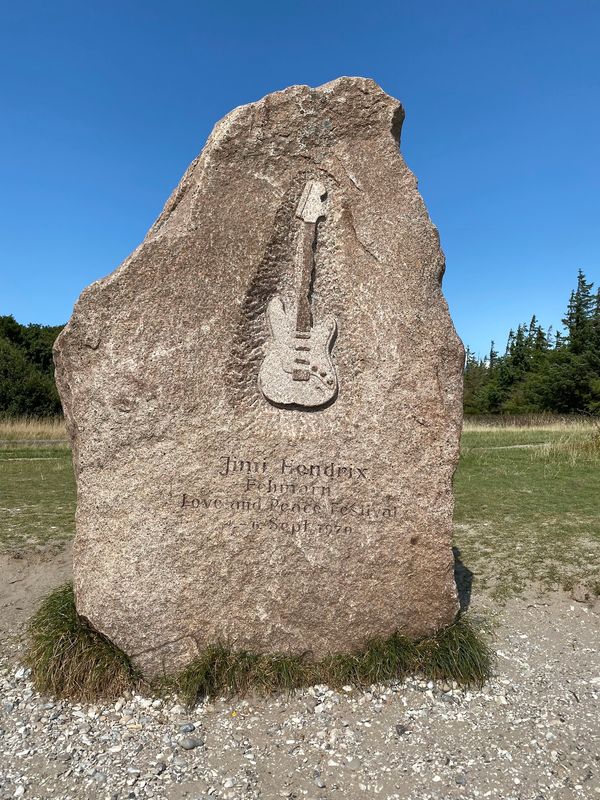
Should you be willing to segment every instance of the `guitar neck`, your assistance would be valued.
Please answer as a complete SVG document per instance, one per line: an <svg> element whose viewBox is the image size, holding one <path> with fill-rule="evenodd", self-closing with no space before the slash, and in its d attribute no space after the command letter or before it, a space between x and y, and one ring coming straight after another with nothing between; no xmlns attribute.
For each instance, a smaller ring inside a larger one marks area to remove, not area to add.
<svg viewBox="0 0 600 800"><path fill-rule="evenodd" d="M303 221L298 254L299 279L298 283L297 300L296 331L307 333L311 330L310 291L314 266L314 251L317 223Z"/></svg>

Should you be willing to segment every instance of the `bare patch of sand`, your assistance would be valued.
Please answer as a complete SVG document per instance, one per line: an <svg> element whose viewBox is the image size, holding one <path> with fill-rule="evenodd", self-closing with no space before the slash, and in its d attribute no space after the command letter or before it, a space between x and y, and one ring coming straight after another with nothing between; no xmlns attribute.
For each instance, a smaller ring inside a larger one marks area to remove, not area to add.
<svg viewBox="0 0 600 800"><path fill-rule="evenodd" d="M70 544L55 544L13 551L9 553L0 553L0 574L2 578L0 582L0 639L5 640L10 635L18 634L23 628L29 618L37 609L43 597L54 589L72 578L72 548Z"/></svg>

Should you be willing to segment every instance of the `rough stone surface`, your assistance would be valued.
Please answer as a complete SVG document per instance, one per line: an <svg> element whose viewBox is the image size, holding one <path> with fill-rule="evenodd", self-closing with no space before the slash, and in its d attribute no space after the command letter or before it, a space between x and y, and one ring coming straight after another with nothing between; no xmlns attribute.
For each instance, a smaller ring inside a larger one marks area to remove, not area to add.
<svg viewBox="0 0 600 800"><path fill-rule="evenodd" d="M144 241L116 271L83 292L55 348L57 378L74 450L78 497L74 568L77 609L150 674L182 667L205 645L218 641L255 651L309 652L314 657L360 649L368 639L398 631L419 638L451 622L457 610L451 547L452 477L457 462L461 417L463 347L454 331L441 290L444 258L413 176L398 151L403 108L369 79L343 78L316 89L298 85L233 111L216 126L201 155L192 164ZM337 396L319 409L273 405L260 390L258 375L269 346L268 303L278 296L291 312L299 299L297 262L303 223L297 216L298 201L310 180L327 187L326 216L316 225L310 293L312 326L331 316L338 332L329 354L337 380Z"/></svg>

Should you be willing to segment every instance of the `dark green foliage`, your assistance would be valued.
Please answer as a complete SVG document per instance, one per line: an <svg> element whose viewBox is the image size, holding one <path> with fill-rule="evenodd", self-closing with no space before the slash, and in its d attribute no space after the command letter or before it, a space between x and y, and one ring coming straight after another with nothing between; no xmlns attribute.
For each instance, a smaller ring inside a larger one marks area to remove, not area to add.
<svg viewBox="0 0 600 800"><path fill-rule="evenodd" d="M571 294L563 323L567 334L557 331L553 338L552 329L544 331L534 314L529 324L519 325L516 331L510 331L505 354L500 357L492 345L489 357L479 360L468 349L465 367L465 388L464 409L466 414L524 414L546 412L566 414L575 413L600 414L600 292L592 293L593 284L586 281L581 269L578 274L577 287Z"/></svg>
<svg viewBox="0 0 600 800"><path fill-rule="evenodd" d="M592 316L594 301L591 292L593 284L586 281L583 272L579 269L577 289L571 293L566 315L562 321L566 328L570 351L576 354L582 354L590 346L592 330Z"/></svg>
<svg viewBox="0 0 600 800"><path fill-rule="evenodd" d="M209 648L179 675L162 678L145 687L159 693L177 691L189 705L202 697L220 694L242 695L250 691L266 694L289 691L323 682L336 689L348 684L363 686L416 674L432 679L456 681L463 686L482 685L490 675L493 656L488 645L466 617L459 617L456 622L442 631L436 637L415 642L397 634L386 640L373 640L362 653L354 655L338 655L316 662L300 656L254 654L218 646ZM88 626L76 613L72 586L68 584L55 591L44 602L29 624L29 647L25 661L32 669L32 678L37 690L59 696L91 701L99 697L114 698L127 689L139 689L145 684L122 651Z"/></svg>
<svg viewBox="0 0 600 800"><path fill-rule="evenodd" d="M12 316L1 316L0 321L0 415L12 417L17 416L53 416L61 414L61 406L54 380L54 368L52 358L52 345L63 326L19 325Z"/></svg>

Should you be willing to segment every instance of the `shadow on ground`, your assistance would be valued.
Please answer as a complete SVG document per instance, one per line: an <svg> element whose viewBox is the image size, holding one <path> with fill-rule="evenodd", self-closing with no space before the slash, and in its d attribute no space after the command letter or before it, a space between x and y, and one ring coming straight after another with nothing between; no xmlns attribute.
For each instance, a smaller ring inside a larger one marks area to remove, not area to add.
<svg viewBox="0 0 600 800"><path fill-rule="evenodd" d="M473 578L473 572L465 566L461 559L461 552L457 547L453 547L454 561L454 573L457 590L459 598L460 608L461 612L465 612L469 607L471 599L471 595Z"/></svg>

